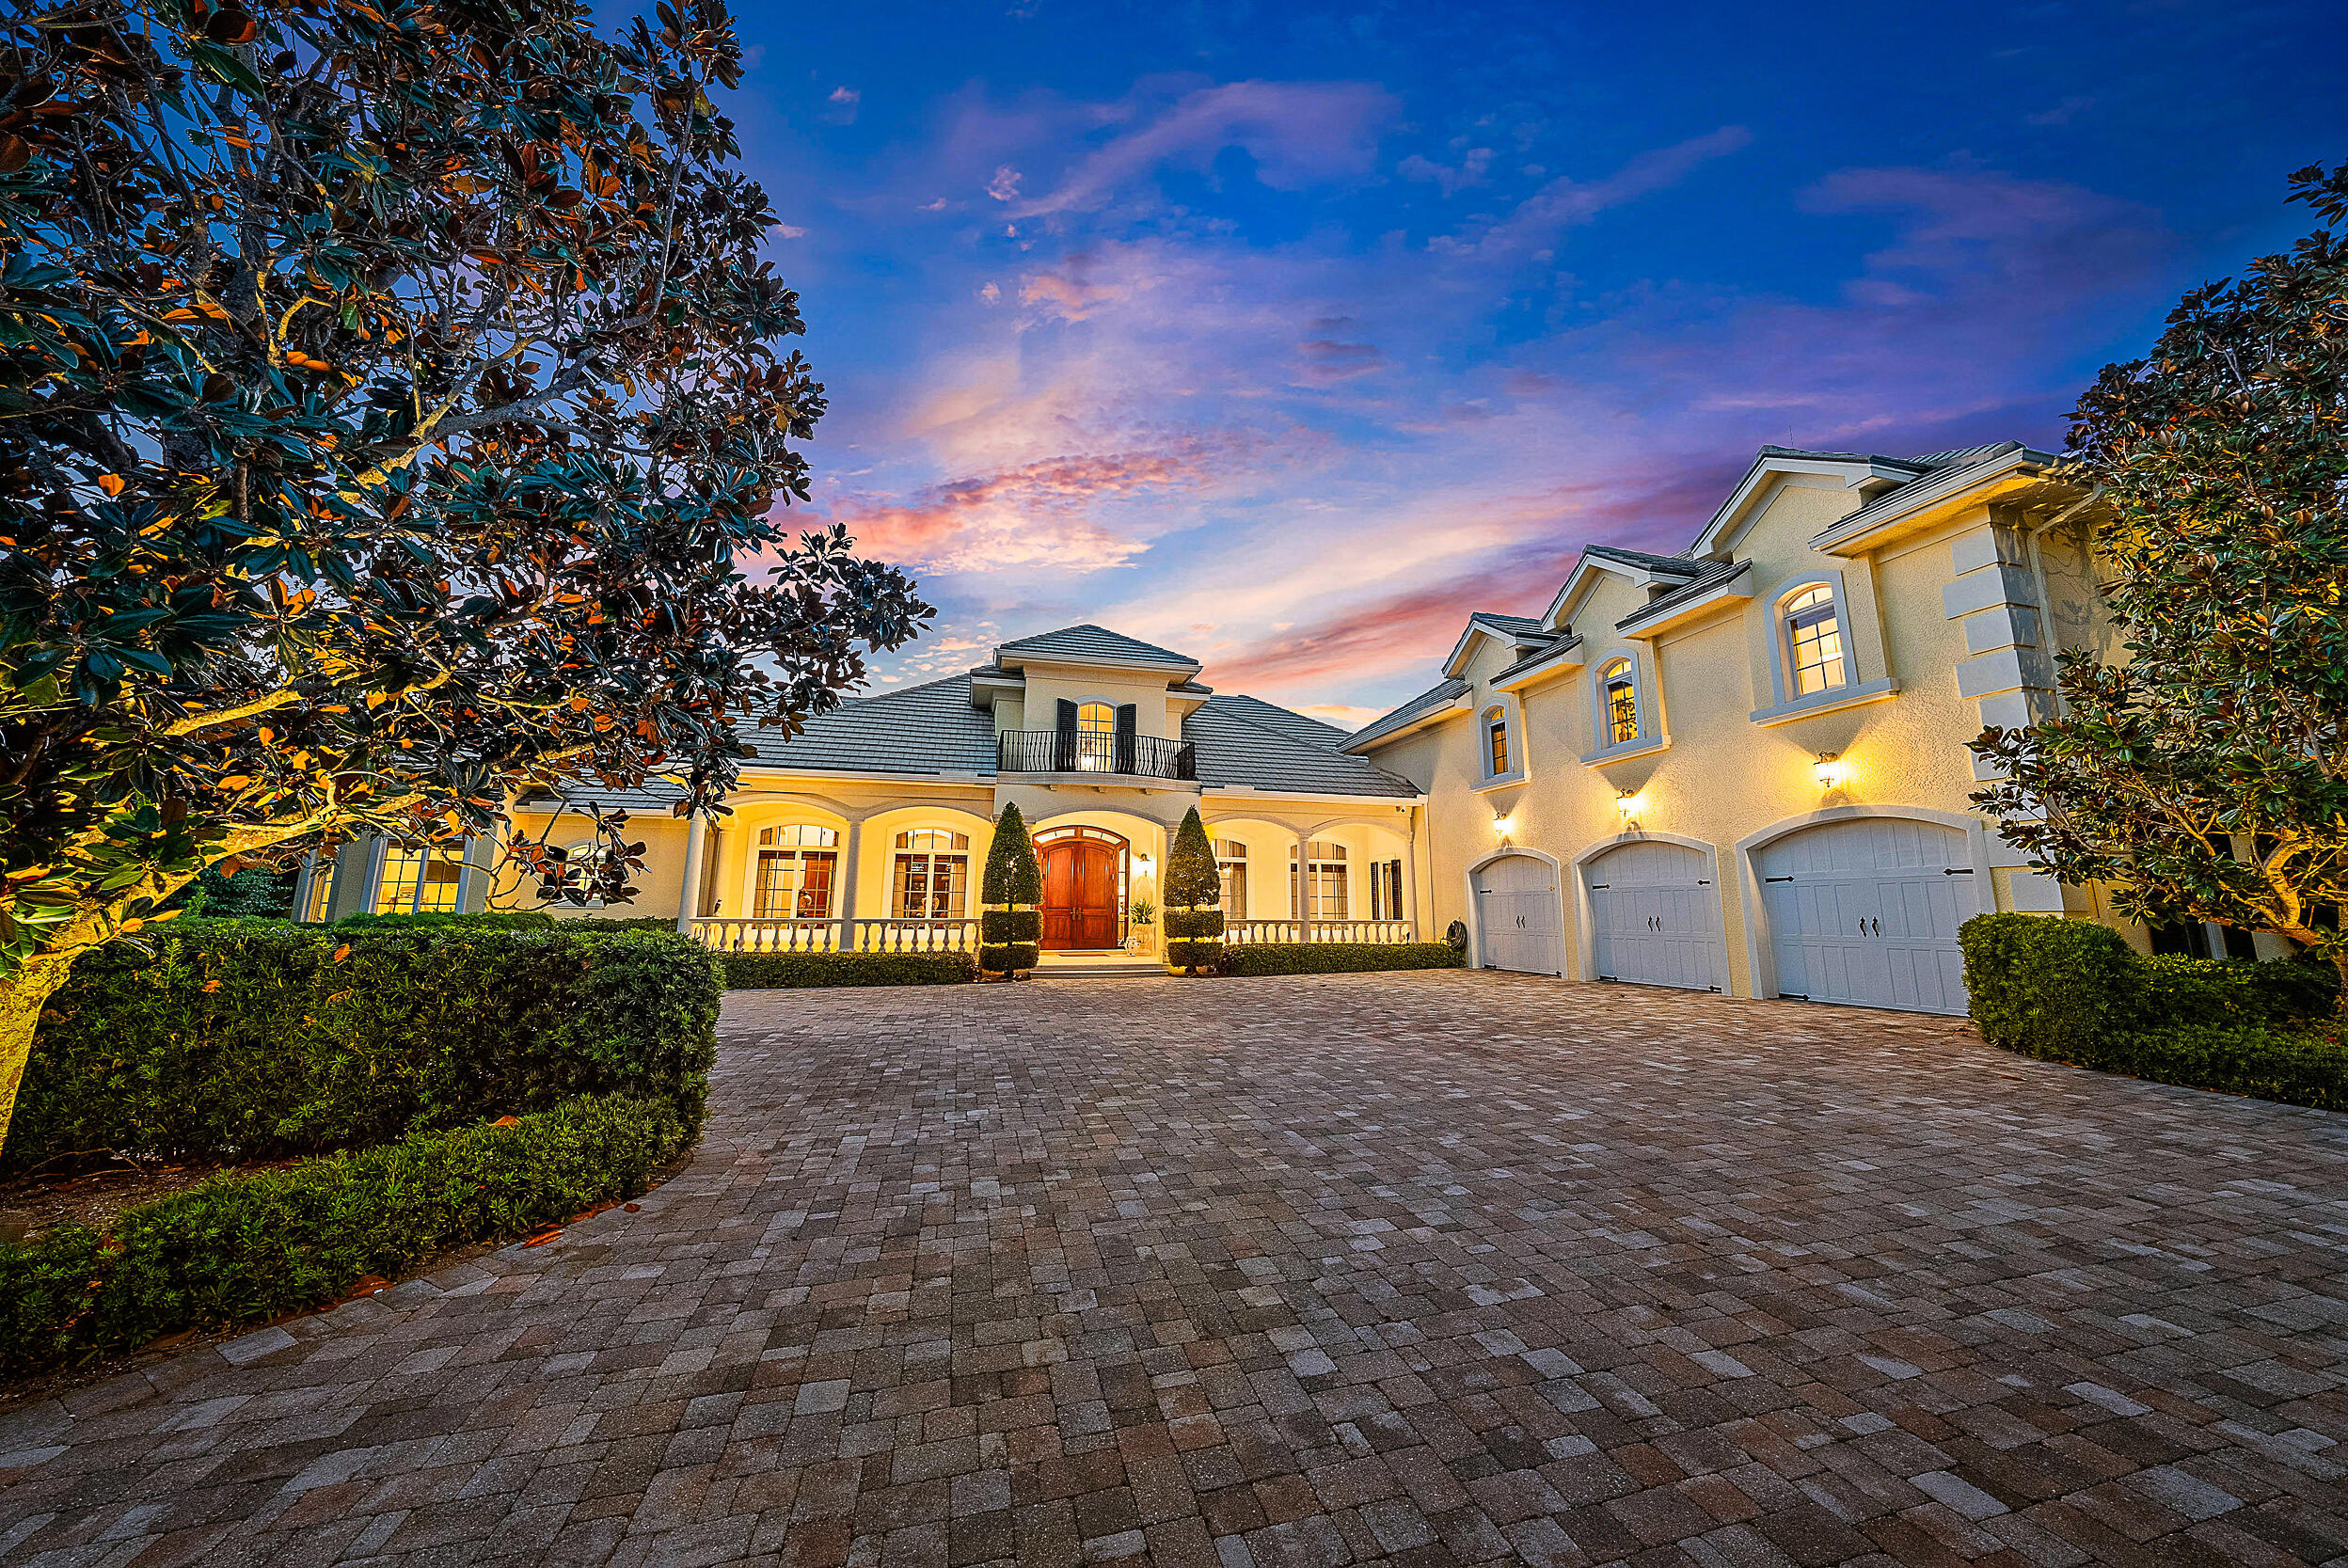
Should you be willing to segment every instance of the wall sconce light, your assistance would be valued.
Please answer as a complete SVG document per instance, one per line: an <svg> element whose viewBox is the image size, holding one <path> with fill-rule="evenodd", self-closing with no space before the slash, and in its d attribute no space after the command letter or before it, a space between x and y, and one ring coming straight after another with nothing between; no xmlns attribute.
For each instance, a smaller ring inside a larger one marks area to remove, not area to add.
<svg viewBox="0 0 2348 1568"><path fill-rule="evenodd" d="M1513 827L1513 818L1509 816L1503 815L1495 816L1493 825L1495 832L1502 843L1507 843Z"/></svg>
<svg viewBox="0 0 2348 1568"><path fill-rule="evenodd" d="M1637 808L1640 798L1638 791L1631 789L1623 789L1618 791L1617 807L1619 813L1626 822L1632 817Z"/></svg>
<svg viewBox="0 0 2348 1568"><path fill-rule="evenodd" d="M1841 783L1844 775L1844 766L1837 752L1826 752L1818 754L1815 765L1816 774L1821 789L1832 789Z"/></svg>

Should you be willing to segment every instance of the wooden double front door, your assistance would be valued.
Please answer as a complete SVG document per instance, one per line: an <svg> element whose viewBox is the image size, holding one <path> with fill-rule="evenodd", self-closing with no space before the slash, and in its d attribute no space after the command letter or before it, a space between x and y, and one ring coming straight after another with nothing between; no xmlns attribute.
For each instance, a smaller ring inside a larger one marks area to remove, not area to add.
<svg viewBox="0 0 2348 1568"><path fill-rule="evenodd" d="M1115 948L1119 941L1119 850L1106 842L1074 837L1039 846L1042 880L1040 947L1049 950Z"/></svg>

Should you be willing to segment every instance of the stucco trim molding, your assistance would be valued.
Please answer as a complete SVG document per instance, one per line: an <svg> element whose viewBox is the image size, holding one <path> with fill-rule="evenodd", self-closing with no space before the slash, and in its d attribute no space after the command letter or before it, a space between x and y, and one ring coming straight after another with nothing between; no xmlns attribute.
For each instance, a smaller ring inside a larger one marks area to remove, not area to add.
<svg viewBox="0 0 2348 1568"><path fill-rule="evenodd" d="M1750 983L1753 997L1767 999L1780 995L1757 867L1757 852L1776 841L1810 828L1839 821L1865 818L1913 819L1957 830L1964 833L1971 870L1972 914L1995 908L1987 824L1978 816L1905 804L1855 804L1825 808L1781 820L1737 840L1734 848Z"/></svg>
<svg viewBox="0 0 2348 1568"><path fill-rule="evenodd" d="M1589 865L1619 847L1644 842L1667 843L1697 851L1704 855L1708 876L1714 886L1716 905L1721 896L1718 847L1709 841L1666 832L1647 830L1621 832L1595 840L1576 854L1571 861L1577 945L1576 965L1578 978L1595 983L1594 948L1594 911L1591 902L1586 872ZM1729 989L1724 928L1714 953L1717 979L1724 994ZM1716 910L1716 917L1725 911Z"/></svg>
<svg viewBox="0 0 2348 1568"><path fill-rule="evenodd" d="M1504 845L1471 863L1463 871L1463 893L1469 914L1470 938L1469 968L1482 969L1484 964L1484 935L1482 923L1482 908L1476 897L1475 881L1477 873L1500 860L1515 856L1525 856L1547 863L1556 876L1561 936L1569 933L1565 895L1566 871L1556 856L1529 846Z"/></svg>
<svg viewBox="0 0 2348 1568"><path fill-rule="evenodd" d="M1599 750L1583 755L1580 759L1587 766L1598 768L1619 761L1661 752L1670 749L1671 739L1667 735L1645 737Z"/></svg>

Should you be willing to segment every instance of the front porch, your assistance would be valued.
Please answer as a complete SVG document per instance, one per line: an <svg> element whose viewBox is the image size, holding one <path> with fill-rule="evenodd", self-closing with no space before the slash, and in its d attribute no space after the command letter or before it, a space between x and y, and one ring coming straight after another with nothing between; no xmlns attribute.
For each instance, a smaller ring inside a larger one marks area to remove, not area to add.
<svg viewBox="0 0 2348 1568"><path fill-rule="evenodd" d="M975 951L979 944L977 918L831 919L733 917L687 917L679 927L720 952L867 953ZM1285 919L1232 921L1228 916L1223 942L1228 945L1306 942L1404 943L1419 941L1413 921L1399 919L1339 920ZM1154 927L1140 953L1154 954L1158 949ZM1106 950L1084 949L1087 955Z"/></svg>

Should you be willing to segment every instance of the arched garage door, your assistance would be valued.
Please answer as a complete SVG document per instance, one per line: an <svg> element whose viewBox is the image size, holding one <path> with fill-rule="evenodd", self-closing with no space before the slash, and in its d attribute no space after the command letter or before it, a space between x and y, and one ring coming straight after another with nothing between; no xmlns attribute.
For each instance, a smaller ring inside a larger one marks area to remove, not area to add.
<svg viewBox="0 0 2348 1568"><path fill-rule="evenodd" d="M1718 991L1724 985L1725 957L1721 944L1719 891L1712 880L1709 858L1696 848L1659 840L1623 845L1585 863L1582 871L1590 901L1592 955L1597 978Z"/></svg>
<svg viewBox="0 0 2348 1568"><path fill-rule="evenodd" d="M1557 870L1551 863L1528 855L1510 853L1475 871L1473 881L1480 943L1479 960L1484 967L1545 974L1563 974L1564 948Z"/></svg>
<svg viewBox="0 0 2348 1568"><path fill-rule="evenodd" d="M1863 816L1803 829L1763 847L1755 855L1779 994L1810 1000L1957 1015L1967 1010L1957 927L1978 908L1965 834L1945 826L1905 818Z"/></svg>

